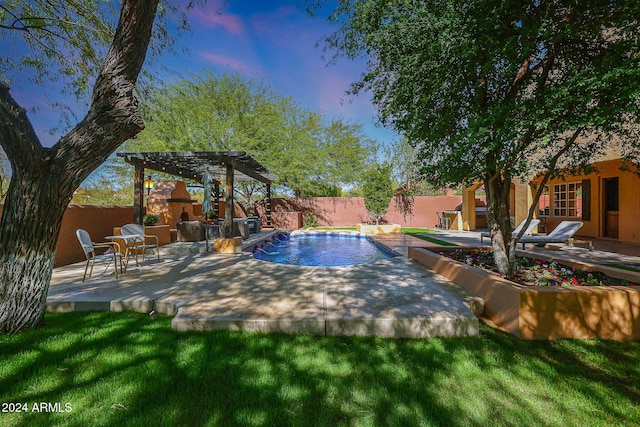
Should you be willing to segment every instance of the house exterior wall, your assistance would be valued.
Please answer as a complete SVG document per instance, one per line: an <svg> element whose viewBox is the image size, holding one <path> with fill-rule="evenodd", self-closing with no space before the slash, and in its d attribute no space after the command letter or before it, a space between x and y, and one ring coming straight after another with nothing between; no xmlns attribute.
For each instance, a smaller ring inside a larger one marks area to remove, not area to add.
<svg viewBox="0 0 640 427"><path fill-rule="evenodd" d="M618 240L622 242L640 243L640 178L630 171L620 170L621 164L620 158L595 164L598 171L587 175L579 175L562 179L553 179L548 182L551 194L551 207L549 216L545 217L547 225L547 231L551 231L560 222L564 220L573 220L582 221L585 225L579 230L578 235L601 238L607 237L605 230L605 194L604 183L607 178L618 178L619 220ZM553 185L563 183L580 182L584 180L590 180L590 201L588 205L583 206L583 210L589 208L590 216L588 220L581 217L558 217L554 215ZM540 180L535 180L531 182L535 186L539 184Z"/></svg>

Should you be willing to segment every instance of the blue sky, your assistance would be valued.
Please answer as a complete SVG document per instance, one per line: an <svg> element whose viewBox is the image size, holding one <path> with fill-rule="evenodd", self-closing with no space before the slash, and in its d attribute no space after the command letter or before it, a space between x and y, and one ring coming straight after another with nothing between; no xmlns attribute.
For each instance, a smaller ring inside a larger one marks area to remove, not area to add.
<svg viewBox="0 0 640 427"><path fill-rule="evenodd" d="M229 0L225 6L221 1L210 1L205 6L189 11L188 16L192 31L180 36L178 46L188 47L188 52L164 57L159 60L169 70L162 72L165 78L171 79L180 74L214 72L238 73L246 77L268 84L283 96L291 96L303 107L324 113L329 118L339 117L361 123L367 134L385 145L398 138L391 130L376 126L375 110L367 93L354 97L345 94L351 83L357 80L365 67L365 60L353 61L343 58L331 66L323 56L323 39L338 28L327 21L328 6L318 17L310 17L299 0ZM58 113L46 106L46 102L59 101L57 92L37 87L18 76L12 83L14 97L25 108L38 110L28 113L44 145L52 145L61 134L50 135L48 131L58 122ZM75 113L81 118L85 113L80 107Z"/></svg>

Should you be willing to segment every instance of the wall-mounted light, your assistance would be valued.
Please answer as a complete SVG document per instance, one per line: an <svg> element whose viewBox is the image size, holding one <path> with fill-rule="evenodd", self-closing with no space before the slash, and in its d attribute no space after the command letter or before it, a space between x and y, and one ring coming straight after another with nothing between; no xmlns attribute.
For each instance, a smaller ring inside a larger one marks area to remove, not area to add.
<svg viewBox="0 0 640 427"><path fill-rule="evenodd" d="M147 193L147 195L149 195L151 190L154 186L154 182L152 179L151 175L148 175L147 179L144 182L144 187Z"/></svg>

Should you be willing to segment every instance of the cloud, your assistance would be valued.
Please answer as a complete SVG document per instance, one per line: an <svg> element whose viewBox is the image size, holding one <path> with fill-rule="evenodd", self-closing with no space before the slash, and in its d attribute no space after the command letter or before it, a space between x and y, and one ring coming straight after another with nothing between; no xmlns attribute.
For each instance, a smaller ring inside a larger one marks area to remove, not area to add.
<svg viewBox="0 0 640 427"><path fill-rule="evenodd" d="M214 5L210 7L196 8L190 13L191 17L199 23L207 27L212 28L220 27L232 34L237 35L244 35L246 31L242 18L238 15L220 12L220 6Z"/></svg>
<svg viewBox="0 0 640 427"><path fill-rule="evenodd" d="M260 78L266 73L259 67L254 66L239 59L231 56L212 53L202 52L198 55L208 62L229 68L241 74L243 74L253 78Z"/></svg>

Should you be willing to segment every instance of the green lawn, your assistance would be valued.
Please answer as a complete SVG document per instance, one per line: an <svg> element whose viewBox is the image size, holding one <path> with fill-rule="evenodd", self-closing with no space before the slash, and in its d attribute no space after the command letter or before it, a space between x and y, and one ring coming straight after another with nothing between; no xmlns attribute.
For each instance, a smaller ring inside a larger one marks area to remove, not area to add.
<svg viewBox="0 0 640 427"><path fill-rule="evenodd" d="M483 326L481 338L401 340L360 337L329 337L231 332L177 332L170 329L170 318L162 316L157 321L138 313L73 313L47 315L45 328L12 336L0 336L0 403L26 403L30 414L0 413L0 425L39 426L66 425L116 426L311 425L577 425L636 425L640 417L640 343L619 342L564 340L549 342L523 342ZM32 413L33 404L56 403L71 412Z"/></svg>
<svg viewBox="0 0 640 427"><path fill-rule="evenodd" d="M433 230L425 228L403 228L402 232L408 235L433 243L444 246L458 246L452 243L441 240L434 237L428 236L423 235L423 233L433 233Z"/></svg>

